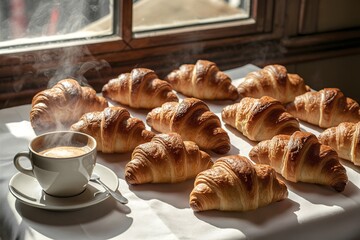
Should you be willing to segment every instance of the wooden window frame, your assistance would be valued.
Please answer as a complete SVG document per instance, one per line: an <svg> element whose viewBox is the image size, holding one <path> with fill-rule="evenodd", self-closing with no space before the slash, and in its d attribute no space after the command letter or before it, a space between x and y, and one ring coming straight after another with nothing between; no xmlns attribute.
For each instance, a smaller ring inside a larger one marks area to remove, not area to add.
<svg viewBox="0 0 360 240"><path fill-rule="evenodd" d="M256 34L268 32L272 31L272 8L273 0L253 0L250 9L250 17L247 19L242 19L223 22L204 24L206 25L192 26L187 26L185 27L167 30L163 30L147 33L127 33L129 34L123 37L130 47L136 49L146 47L152 47L183 43L189 42L202 41L213 39L236 37L252 34ZM132 23L128 21L126 29L132 29ZM126 1L130 6L124 6L128 9L133 7L131 1ZM170 34L172 38L168 38ZM190 33L197 33L195 34L188 34Z"/></svg>
<svg viewBox="0 0 360 240"><path fill-rule="evenodd" d="M0 108L8 107L31 102L32 97L39 91L47 87L50 77L56 74L57 69L68 66L82 70L81 64L92 63L98 61L106 63L108 67L82 72L83 76L96 91L100 92L103 85L111 78L115 77L121 73L130 71L136 67L145 67L155 70L160 78L183 63L193 63L199 59L206 59L215 62L221 70L237 67L250 63L260 66L276 63L285 65L327 58L359 54L360 26L349 29L342 29L326 32L317 32L315 22L319 5L319 0L253 0L250 18L245 20L220 23L198 26L187 27L161 31L147 35L143 33L132 33L132 0L115 0L114 5L122 19L113 19L118 23L113 35L101 38L94 38L87 40L78 40L35 46L24 50L15 48L8 52L0 51ZM70 55L69 62L64 65L63 60L66 54Z"/></svg>
<svg viewBox="0 0 360 240"><path fill-rule="evenodd" d="M83 53L73 58L74 65L94 60L105 60L111 67L104 70L100 73L92 71L86 72L86 78L90 85L94 87L96 91L100 91L103 84L113 77L124 71L128 71L137 66L152 68L158 72L167 72L172 65L164 66L163 57L170 55L175 56L177 64L200 58L205 58L210 60L223 59L228 51L232 52L234 44L225 50L220 50L220 55L212 54L230 43L237 44L247 42L252 42L255 35L261 39L271 39L280 32L273 29L274 23L279 22L279 18L274 16L274 0L253 0L249 19L229 22L211 24L204 26L183 27L179 29L162 31L149 35L145 33L137 34L132 32L132 0L113 0L119 14L113 14L118 17L113 19L120 24L114 24L115 28L112 36L82 40L78 40L32 46L27 48L13 48L8 51L0 50L0 108L31 102L32 95L48 86L49 76L61 65L64 54L71 53L73 49L84 49ZM278 5L283 6L284 0L280 0ZM19 81L22 87L15 87ZM201 48L201 52L193 51Z"/></svg>
<svg viewBox="0 0 360 240"><path fill-rule="evenodd" d="M157 31L154 37L154 32L148 33L132 33L132 0L114 0L114 6L119 14L115 14L114 20L120 24L114 24L115 27L114 32L111 36L98 37L85 40L81 39L70 40L57 43L31 45L26 47L4 49L0 49L0 56L3 60L4 57L28 55L32 53L55 51L69 47L78 46L86 46L93 55L121 51L129 49L135 49L144 48L174 44L223 38L234 37L258 33L264 33L272 31L272 22L273 0L253 0L249 18L224 22L215 23L211 23L199 26L192 26L180 28L161 31ZM0 62L0 66L3 65L4 62ZM195 32L197 34L188 34ZM120 20L118 16L122 16Z"/></svg>

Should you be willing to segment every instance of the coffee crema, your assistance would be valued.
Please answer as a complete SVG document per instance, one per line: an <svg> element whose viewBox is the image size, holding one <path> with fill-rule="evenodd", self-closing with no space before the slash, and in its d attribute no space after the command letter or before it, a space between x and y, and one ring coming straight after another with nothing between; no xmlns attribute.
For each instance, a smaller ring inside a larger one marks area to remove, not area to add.
<svg viewBox="0 0 360 240"><path fill-rule="evenodd" d="M75 157L83 155L89 152L90 150L90 148L86 146L85 147L67 146L58 146L56 147L55 147L43 150L44 151L39 152L40 155L48 157L59 158L64 158Z"/></svg>

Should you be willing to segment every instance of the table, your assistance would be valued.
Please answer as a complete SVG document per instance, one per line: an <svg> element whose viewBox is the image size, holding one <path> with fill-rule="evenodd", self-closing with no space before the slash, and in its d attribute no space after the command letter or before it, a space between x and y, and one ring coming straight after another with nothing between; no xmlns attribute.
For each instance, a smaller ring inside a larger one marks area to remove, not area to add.
<svg viewBox="0 0 360 240"><path fill-rule="evenodd" d="M213 211L194 213L189 206L188 201L193 185L193 180L175 184L148 184L137 186L129 186L124 180L124 168L126 163L130 158L130 153L124 154L98 154L98 163L108 167L114 171L119 177L119 189L130 202L126 205L122 205L109 198L99 204L75 211L58 212L39 209L28 206L16 200L8 190L9 179L17 172L12 162L13 157L18 151L26 150L29 142L35 135L29 122L30 105L24 105L0 110L0 239L186 239L342 239L360 239L360 229L358 222L360 218L360 168L342 160L348 174L349 182L344 192L338 193L328 188L311 184L286 182L289 190L289 198L284 200L256 210L247 212L225 212ZM229 154L239 154L247 156L253 144L232 128L223 126L228 130L232 146ZM257 66L247 65L227 72L235 82L250 71L256 70ZM301 123L302 130L310 131L317 135L322 130L308 124ZM219 116L222 109L228 102L215 105L209 104L210 108ZM144 118L144 111L128 109L133 116ZM213 159L217 159L218 155L212 154Z"/></svg>

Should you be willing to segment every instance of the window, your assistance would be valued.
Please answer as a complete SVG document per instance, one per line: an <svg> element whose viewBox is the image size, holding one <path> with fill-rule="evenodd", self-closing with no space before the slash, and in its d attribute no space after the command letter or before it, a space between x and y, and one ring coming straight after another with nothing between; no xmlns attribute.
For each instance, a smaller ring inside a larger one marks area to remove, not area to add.
<svg viewBox="0 0 360 240"><path fill-rule="evenodd" d="M83 39L104 36L108 36L114 33L113 22L114 9L112 5L112 1L106 0L79 0L75 1L67 0L56 0L52 1L42 0L10 0L6 1L1 1L0 6L0 40L0 48L28 46L31 44L47 44L50 42L61 41L71 39Z"/></svg>
<svg viewBox="0 0 360 240"><path fill-rule="evenodd" d="M268 39L272 34L274 4L272 0L118 0L12 0L0 1L0 90L0 107L29 103L33 95L40 90L46 88L50 77L65 75L78 77L79 71L98 92L108 79L137 66L152 68L160 74L167 71L176 64L193 61L197 57L211 60L223 59L228 51L233 52L231 48L224 50L224 42L251 42L251 38L238 38L252 34L266 34ZM9 14L17 7L16 14ZM206 6L206 11L201 11L202 6ZM18 28L13 28L13 24L17 24Z"/></svg>
<svg viewBox="0 0 360 240"><path fill-rule="evenodd" d="M133 0L133 30L135 33L173 28L175 28L228 21L235 20L248 19L250 16L250 0L199 0L195 1L191 0L175 0L171 1L165 0Z"/></svg>
<svg viewBox="0 0 360 240"><path fill-rule="evenodd" d="M132 48L157 45L179 42L209 39L214 37L233 36L259 32L264 32L266 23L265 14L266 0L174 0L170 1L166 0L80 0L76 1L68 0L9 0L0 2L0 54L5 53L27 51L35 46L41 46L35 49L56 48L61 45L50 45L55 43L72 41L76 44L82 44L104 42L111 47L115 45L109 42L120 40ZM173 39L170 42L160 38L156 39L157 36L166 36L166 39ZM117 46L116 51L124 48ZM173 34L174 38L169 37L168 34ZM70 45L65 43L64 46Z"/></svg>

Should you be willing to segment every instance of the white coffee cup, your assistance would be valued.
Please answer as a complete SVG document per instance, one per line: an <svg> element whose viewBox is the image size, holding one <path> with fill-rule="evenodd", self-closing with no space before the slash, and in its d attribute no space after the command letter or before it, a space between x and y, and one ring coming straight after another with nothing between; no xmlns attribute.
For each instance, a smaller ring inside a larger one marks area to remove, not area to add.
<svg viewBox="0 0 360 240"><path fill-rule="evenodd" d="M19 152L14 158L14 165L20 172L36 178L45 193L53 196L62 197L66 197L78 195L84 191L88 183L96 163L96 140L89 135L83 133L70 131L58 131L56 132L51 132L40 135L35 138L30 142L28 151ZM20 157L25 157L30 160L32 168L28 169L20 165Z"/></svg>

